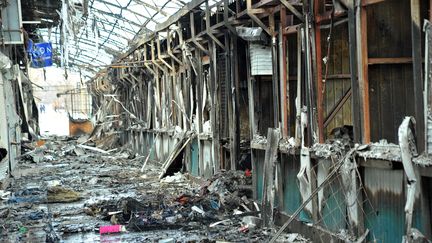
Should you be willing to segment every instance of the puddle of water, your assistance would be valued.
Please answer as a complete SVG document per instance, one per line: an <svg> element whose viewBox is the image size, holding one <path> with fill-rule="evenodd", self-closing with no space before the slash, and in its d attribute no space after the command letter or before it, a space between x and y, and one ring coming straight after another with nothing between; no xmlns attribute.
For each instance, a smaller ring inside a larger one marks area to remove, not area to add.
<svg viewBox="0 0 432 243"><path fill-rule="evenodd" d="M181 242L186 241L188 242L199 241L207 238L197 235L199 234L190 234L190 233L177 230L156 230L158 231L135 232L127 232L116 234L111 234L101 235L97 232L90 232L75 234L63 234L61 242L94 242L107 243L140 242L157 242L161 240L169 239L171 238L175 240L174 242L180 241Z"/></svg>

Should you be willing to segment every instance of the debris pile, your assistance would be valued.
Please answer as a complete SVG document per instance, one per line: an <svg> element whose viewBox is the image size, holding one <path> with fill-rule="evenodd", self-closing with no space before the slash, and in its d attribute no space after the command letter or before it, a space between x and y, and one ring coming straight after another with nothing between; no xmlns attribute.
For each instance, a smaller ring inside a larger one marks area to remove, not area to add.
<svg viewBox="0 0 432 243"><path fill-rule="evenodd" d="M159 229L180 229L184 231L197 230L204 230L214 236L214 240L220 238L227 240L245 240L249 239L264 240L270 232L266 235L261 232L260 225L250 224L250 217L259 214L259 208L257 204L249 200L247 196L251 193L247 185L251 183L251 178L245 176L243 171L229 171L216 175L208 181L202 181L201 185L190 183L186 177L180 173L160 179L160 186L175 193L167 193L148 195L139 201L130 197L117 200L102 201L86 205L85 212L90 215L109 222L114 225L126 225L126 230L138 232ZM175 185L181 185L182 190L175 190ZM231 236L225 232L232 232Z"/></svg>
<svg viewBox="0 0 432 243"><path fill-rule="evenodd" d="M102 234L108 238L119 233L125 242L161 241L174 242L201 242L234 241L261 242L269 240L273 232L271 228L262 228L259 205L250 199L252 194L252 175L243 171L222 171L208 180L179 173L159 179L162 170L160 164L152 162L147 165L144 172L140 171L142 161L126 148L111 149L107 148L103 149L95 147L90 142L83 146L86 139L68 139L59 137L46 139L44 144L31 148L28 144L27 151L14 175L15 179L10 188L1 192L0 209L0 239L7 241L32 241L37 242L62 240L67 241L93 241ZM288 234L279 238L299 242L307 241L298 235Z"/></svg>

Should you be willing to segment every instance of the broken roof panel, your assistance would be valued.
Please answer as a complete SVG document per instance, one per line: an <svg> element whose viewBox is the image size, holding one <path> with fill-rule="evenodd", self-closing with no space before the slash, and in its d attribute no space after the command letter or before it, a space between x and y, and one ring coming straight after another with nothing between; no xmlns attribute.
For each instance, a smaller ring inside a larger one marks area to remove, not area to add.
<svg viewBox="0 0 432 243"><path fill-rule="evenodd" d="M99 70L105 66L110 64L115 56L127 50L131 42L138 33L149 33L155 30L156 26L165 21L191 0L70 0L48 0L49 4L44 0L31 0L22 6L24 14L29 17L26 21L40 21L39 24L28 26L29 36L36 41L51 41L59 56L60 66L65 66L87 74L86 76L93 75L95 70ZM38 7L43 5L47 9L43 11L57 14L46 15L49 20L41 20Z"/></svg>

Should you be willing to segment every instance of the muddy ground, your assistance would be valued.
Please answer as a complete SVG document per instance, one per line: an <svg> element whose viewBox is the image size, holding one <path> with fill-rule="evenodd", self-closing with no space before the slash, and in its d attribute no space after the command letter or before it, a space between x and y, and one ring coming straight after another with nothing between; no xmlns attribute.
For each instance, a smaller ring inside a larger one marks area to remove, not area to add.
<svg viewBox="0 0 432 243"><path fill-rule="evenodd" d="M10 187L2 192L3 196L0 202L0 242L7 242L232 242L264 242L269 240L274 229L260 228L259 206L250 199L250 190L251 178L242 171L232 171L218 174L209 180L192 177L178 172L161 180L159 178L161 164L150 162L146 165L144 172L140 171L143 161L143 157L137 157L125 148L115 149L106 154L78 147L74 138L50 138L42 147L28 148L28 155L22 157L18 169L14 172ZM108 234L99 234L100 227L107 225L123 225L123 232ZM280 238L280 242L305 242L304 238L297 234L287 234Z"/></svg>

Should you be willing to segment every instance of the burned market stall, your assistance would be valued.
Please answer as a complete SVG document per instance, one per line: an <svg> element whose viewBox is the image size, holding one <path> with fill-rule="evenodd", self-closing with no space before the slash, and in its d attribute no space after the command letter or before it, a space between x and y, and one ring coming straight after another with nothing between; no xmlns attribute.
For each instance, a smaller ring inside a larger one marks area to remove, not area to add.
<svg viewBox="0 0 432 243"><path fill-rule="evenodd" d="M354 238L388 242L410 236L414 228L430 238L430 200L427 196L430 185L428 165L426 109L424 105L427 70L424 50L430 44L425 39L430 9L429 1L409 1L397 3L386 1L249 1L192 1L165 22L157 25L154 31L116 60L129 67L108 69L108 74L96 77L92 85L105 112L116 112L122 142L133 146L135 150L154 160L163 161L163 168L169 173L180 170L187 171L195 176L210 177L221 170L252 170L254 198L262 204L264 222L283 224L291 216L297 218L288 225L289 229L309 235L315 231L315 240ZM413 153L409 163L417 175L410 179L401 152L401 123L407 115L416 119L410 127L417 152ZM416 182L414 194L408 193L412 178ZM108 82L111 89L110 95L100 91ZM306 226L305 222L313 223L313 227Z"/></svg>
<svg viewBox="0 0 432 243"><path fill-rule="evenodd" d="M51 182L33 190L46 193L34 200L42 205L49 205L50 194L65 193L74 197L72 211L80 215L69 225L61 211L45 236L51 239L77 240L76 232L93 232L96 227L101 233L128 232L131 241L149 240L167 242L187 242L188 236L196 241L309 242L422 242L432 238L431 207L432 169L432 88L432 2L428 0L393 1L387 0L223 0L154 1L120 0L114 2L100 0L68 0L43 2L35 0L21 6L32 19L24 24L23 35L30 39L58 38L53 47L59 54L52 59L63 69L66 78L72 70L80 72L80 82L70 90L56 93L59 97L67 95L66 108L69 118L70 138L57 137L44 139L45 145L28 145L20 158L24 168L39 167L46 174L57 173L66 179L59 183ZM26 121L20 127L37 139L38 128L30 119L37 114L31 111L31 90L18 80L15 115L7 116L10 134L10 117ZM18 180L36 183L38 176L20 175L5 199L19 209L22 201L34 199ZM0 159L10 153L12 144L22 144L9 136L8 141L1 135ZM49 22L40 15L48 9L57 9L58 15L48 15ZM11 111L0 95L0 114ZM63 167L78 171L82 177L64 173ZM85 119L75 118L80 113L86 113ZM42 214L41 219L51 219L49 214ZM85 233L82 239L95 239ZM163 240L155 235L167 233ZM78 185L66 186L78 180ZM2 125L1 134L8 130ZM26 73L20 70L21 80Z"/></svg>

